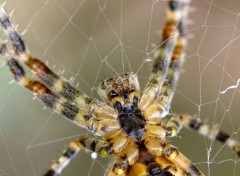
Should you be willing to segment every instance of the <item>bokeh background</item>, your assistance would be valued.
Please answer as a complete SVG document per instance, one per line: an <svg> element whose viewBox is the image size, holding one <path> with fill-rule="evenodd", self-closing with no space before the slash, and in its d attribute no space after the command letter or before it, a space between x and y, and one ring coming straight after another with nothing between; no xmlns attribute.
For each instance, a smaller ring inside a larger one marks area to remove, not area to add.
<svg viewBox="0 0 240 176"><path fill-rule="evenodd" d="M49 66L57 72L63 73L63 76L91 96L98 98L96 89L101 79L110 74L114 74L126 71L132 71L138 74L142 88L148 79L152 61L149 59L153 43L158 44L156 32L163 26L165 19L166 0L134 0L130 1L124 0L33 0L7 0L5 7L7 13L15 9L12 19L18 26L19 33L27 30L23 37L31 54L48 62ZM195 115L212 125L217 123L220 129L227 131L233 138L240 139L240 105L239 88L234 88L223 94L219 93L228 87L236 84L240 76L240 52L239 48L240 44L239 32L240 26L239 16L240 4L239 0L192 0L190 6L192 11L189 15L188 35L189 41L184 66L171 110L179 113L183 112ZM9 84L13 78L4 64L0 69L0 176L40 176L50 167L52 160L56 159L67 144L78 136L89 133L47 109L37 100L33 100L33 96L27 91L16 83ZM210 141L189 130L182 130L178 138L169 140L175 145L201 169L206 175L213 176L222 175L237 176L240 172L240 166L239 159L231 150L215 141ZM82 152L64 172L62 176L93 176L103 175L108 165L109 160L105 159L92 160L89 153ZM1 30L0 35L3 41L7 38Z"/></svg>

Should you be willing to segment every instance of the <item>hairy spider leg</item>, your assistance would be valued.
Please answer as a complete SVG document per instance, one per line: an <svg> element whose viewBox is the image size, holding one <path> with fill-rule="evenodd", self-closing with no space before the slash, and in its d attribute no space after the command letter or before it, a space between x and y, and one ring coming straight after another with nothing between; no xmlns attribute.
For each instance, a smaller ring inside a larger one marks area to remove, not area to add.
<svg viewBox="0 0 240 176"><path fill-rule="evenodd" d="M169 1L170 11L168 14L168 18L169 20L167 25L171 26L176 26L176 30L180 33L176 40L174 48L173 53L170 53L171 57L171 62L166 72L165 80L163 81L162 86L160 90L156 99L145 109L144 116L146 121L150 122L146 127L146 131L143 137L145 145L151 154L159 156L165 156L167 159L185 170L187 174L199 176L204 174L195 166L187 158L171 145L164 141L166 137L172 137L176 135L179 131L181 127L180 121L172 118L164 125L158 118L164 118L169 112L169 107L172 100L177 83L181 66L182 66L184 54L184 49L186 44L184 35L185 33L185 22L186 14L187 2ZM155 126L151 123L155 122Z"/></svg>
<svg viewBox="0 0 240 176"><path fill-rule="evenodd" d="M110 146L105 142L101 140L99 140L93 137L87 136L82 136L77 139L69 143L68 147L63 151L61 157L59 157L59 159L52 164L51 168L43 175L46 176L56 176L62 173L63 170L70 162L82 149L86 149L97 154L102 157L105 157L112 153L113 151L112 147Z"/></svg>
<svg viewBox="0 0 240 176"><path fill-rule="evenodd" d="M3 8L0 8L0 22L5 30L11 41L16 51L16 53L20 61L26 64L30 69L44 84L50 90L61 100L63 106L58 107L57 111L75 123L83 127L87 127L90 131L94 131L97 135L101 135L108 130L112 130L111 128L114 122L114 126L118 128L117 121L116 122L117 115L117 111L105 104L95 99L89 97L73 86L69 83L63 78L58 76L52 71L42 62L38 59L33 59L30 55L26 50L25 44L19 35L10 21ZM104 121L105 120L101 121L102 125L98 126L95 119L94 121L91 116L95 116L101 118L106 118L105 122L111 126L106 126L106 128L101 128L107 124L103 125ZM51 108L53 107L46 105Z"/></svg>
<svg viewBox="0 0 240 176"><path fill-rule="evenodd" d="M12 25L12 24L5 12L3 8L1 8L0 11L0 21L6 33L9 37L13 45L15 51L18 56L18 59L29 67L30 70L50 89L56 93L61 95L67 99L69 100L73 100L74 98L79 96L83 94L81 91L74 87L49 69L43 62L38 59L33 58L27 51L24 42L21 37L16 30L14 25ZM86 103L91 101L91 99L89 99L85 98Z"/></svg>
<svg viewBox="0 0 240 176"><path fill-rule="evenodd" d="M138 147L134 142L130 142L126 144L128 142L121 142L120 140L128 138L125 136L121 136L117 142L116 137L116 135L113 139L112 137L112 143L110 143L115 145L115 147L116 151L121 151L121 155L119 156L127 156L127 159L121 158L122 157L117 157L118 159L118 163L124 163L128 162L128 166L134 163L138 155L138 151L137 147ZM28 61L30 61L28 60L35 61L34 59L31 60L29 54L26 53L24 44L20 37L15 30L11 32L11 30L15 28L11 28L11 24L9 20L4 19L0 20L3 21L2 23L3 27L5 24L5 28L16 49L17 53L21 59L22 58L23 58L23 62L26 62L24 59ZM61 91L57 91L53 88L53 92L57 94L57 95L53 94L45 85L40 82L36 82L42 86L29 86L30 87L34 87L31 91L37 95L41 95L40 91L38 90L43 90L39 88L44 88L44 93L49 92L49 95L47 93L47 97L51 95L57 96L59 94L62 95L61 99L65 102L66 100L70 101L69 105L73 105L75 104L70 103L74 101L67 97L69 96L64 96L66 94L62 94ZM20 65L15 61L15 58L11 68L13 74L14 72L15 78L15 79L23 85L28 88L28 84L27 81L25 82L21 80L24 80L25 76L24 72ZM97 130L93 132L97 131L100 135L104 132L106 132L105 127L106 126L102 125L104 123L104 119L91 119L91 127L92 129L96 129L100 126L99 131ZM38 70L43 71L42 73L38 72L36 73L38 74L46 76L53 77L54 80L54 76L52 76L52 72L45 71L42 70L46 70L47 67L44 64L42 67L42 63L39 64L40 60L37 60L37 64L33 64L36 70L40 64L40 68L43 67L43 69ZM79 107L74 106L74 109L72 106L68 106L67 113L74 113L72 112L73 110L75 114L75 107L77 108ZM119 171L115 171L116 167L113 167L113 172L118 174L120 171L120 173L125 170L119 169L121 170L117 169ZM100 116L101 112L94 111L95 113L94 115L98 117ZM95 122L98 120L103 120L101 124L101 125L97 124L96 126ZM177 157L180 158L180 162L184 161L184 157ZM64 81L65 80L61 81L58 76L55 81L59 80L64 83ZM68 95L74 94L74 91L70 90L70 94ZM118 133L116 131L112 133L115 135ZM22 54L21 52L24 48L24 52ZM38 79L42 79L40 75ZM115 118L113 118L114 120L112 121L116 122ZM113 124L113 128L116 128L115 124L114 126ZM30 63L27 62L27 65L31 64ZM1 19L1 13L0 15L0 19ZM15 38L10 36L15 36ZM49 82L46 82L46 86L47 84ZM104 107L102 111L105 110ZM169 127L173 126L175 125L169 125L171 126ZM128 151L133 151L132 153ZM16 34L18 35L16 37L15 33ZM100 130L100 129L104 129L105 130ZM61 105L64 103L60 103ZM90 108L91 110L94 108ZM191 168L190 166L190 170L191 172ZM107 139L106 135L105 138ZM116 144L121 143L118 145ZM108 114L107 112L108 116L110 113ZM114 117L116 117L115 114ZM101 131L101 133L98 132ZM9 23L10 25L7 24ZM104 106L99 106L102 107ZM166 154L165 152L164 155Z"/></svg>
<svg viewBox="0 0 240 176"><path fill-rule="evenodd" d="M150 106L158 95L166 79L167 74L168 72L169 66L174 57L174 53L176 54L177 45L179 45L179 42L176 43L177 39L180 40L175 36L178 36L180 31L182 34L182 27L184 27L185 26L181 24L184 20L184 14L187 13L183 11L184 9L182 8L184 1L168 1L168 4L169 8L167 14L167 22L166 22L162 32L161 46L157 46L157 48L153 50L153 57L154 61L152 69L149 80L144 89L143 92L142 96L139 103L139 107L142 111L146 110L148 106Z"/></svg>
<svg viewBox="0 0 240 176"><path fill-rule="evenodd" d="M128 167L134 164L139 157L139 146L135 141L131 141L131 139L129 142L119 154L115 154L117 159L114 163L112 167L107 173L107 176L123 176L127 175L126 170L127 172Z"/></svg>
<svg viewBox="0 0 240 176"><path fill-rule="evenodd" d="M164 120L166 121L160 121L153 123L147 123L145 129L146 130L144 136L153 135L164 140L167 138L171 138L176 136L179 132L181 129L183 125L177 115L172 115L166 119ZM176 116L178 117L175 117Z"/></svg>
<svg viewBox="0 0 240 176"><path fill-rule="evenodd" d="M144 115L145 119L147 119L153 121L157 118L164 118L169 112L169 110L171 103L175 90L177 84L184 58L184 50L186 46L185 31L185 20L187 13L187 2L174 1L170 1L170 11L168 13L169 22L170 26L176 26L176 30L180 33L179 34L176 38L176 40L174 48L173 53L171 56L171 62L170 62L168 70L167 70L165 79L161 88L153 102L152 101L146 109L145 108ZM174 2L174 7L171 3ZM176 10L179 13L175 13Z"/></svg>
<svg viewBox="0 0 240 176"><path fill-rule="evenodd" d="M109 118L106 116L102 116L102 114L96 114L95 112L94 118L90 119L91 128L95 129L95 130L98 135L97 130L99 130L104 136L104 140L107 141L104 145L106 147L101 150L97 145L93 146L96 141L91 138L80 138L82 146L97 153L102 156L112 153L115 155L129 156L128 160L129 164L133 164L135 160L131 159L134 157L129 157L133 154L128 151L135 151L135 156L138 152L135 142L132 138L131 140L126 133L120 131L119 123L114 119ZM15 59L8 53L5 45L3 44L0 49L0 51L5 57L10 70L13 75L15 80L21 85L29 90L48 107L52 109L56 112L66 117L70 120L82 118L82 114L78 107L70 104L64 99L55 94L42 83L39 81L32 80L31 78L27 77L23 69L16 59ZM73 154L67 158L65 157L66 152L63 152L63 154L56 163L54 163L48 173L48 174L53 173L51 174L57 175L64 169L80 148L80 144L79 147L75 149L75 154ZM128 150L130 146L133 149ZM99 141L99 145L103 142ZM104 119L98 119L102 117Z"/></svg>
<svg viewBox="0 0 240 176"><path fill-rule="evenodd" d="M154 136L148 136L144 139L144 143L150 154L159 156L163 156L167 158L168 160L172 162L176 165L184 170L186 175L190 174L192 176L204 176L204 175L196 166L192 164L192 162L188 159L174 147L163 140Z"/></svg>
<svg viewBox="0 0 240 176"><path fill-rule="evenodd" d="M107 106L104 104L99 102L95 99L93 99L89 97L78 89L67 82L64 78L60 77L48 68L43 62L38 59L32 58L30 54L26 51L26 48L24 42L21 37L15 29L15 27L11 22L5 12L3 8L2 6L0 9L0 22L5 30L11 41L12 42L19 60L27 65L34 74L50 89L55 93L60 95L65 98L70 102L76 103L79 107L83 108L87 107L90 111L94 112L97 108L104 106L105 106L104 110L110 109L109 110L109 114L113 112L112 108ZM86 111L86 116L88 116L87 118L92 115L88 115Z"/></svg>
<svg viewBox="0 0 240 176"><path fill-rule="evenodd" d="M90 98L86 95L82 93L76 88L50 70L44 63L37 59L33 59L25 49L25 45L19 34L16 31L3 9L2 7L0 10L0 21L7 34L12 42L19 60L27 65L30 69L42 82L37 81L33 81L25 75L25 72L16 59L12 58L7 61L14 62L8 65L16 80L21 85L27 88L50 108L66 117L70 120L79 125L87 128L96 135L103 136L105 140L109 142L112 146L115 154L121 153L121 155L132 155L126 150L128 149L122 150L130 145L125 145L129 139L126 133L120 131L120 126L117 118L118 112L106 104ZM132 157L128 158L129 162L133 164ZM9 51L4 53L5 54L11 55ZM64 164L61 169L66 167ZM138 154L137 150L134 151Z"/></svg>
<svg viewBox="0 0 240 176"><path fill-rule="evenodd" d="M99 108L93 112L91 117L87 118L88 112L81 110L81 107L76 106L75 104L69 103L66 99L61 97L53 92L40 81L33 80L26 75L24 70L17 60L13 58L3 43L0 48L1 54L3 54L7 61L7 64L16 81L23 86L29 90L48 107L52 109L56 112L62 115L68 119L81 126L87 128L91 131L100 136L107 132L120 129L120 127L116 118L115 110L111 111L106 111L109 109L105 109L105 106Z"/></svg>
<svg viewBox="0 0 240 176"><path fill-rule="evenodd" d="M180 115L174 115L175 118L179 118L181 121L181 122L185 128L196 130L199 134L206 137L211 140L216 140L220 142L228 147L234 151L240 158L240 141L233 139L232 139L230 135L223 131L219 130L219 129L217 126L209 127L209 125L205 123L200 119L192 116L188 114L184 114Z"/></svg>

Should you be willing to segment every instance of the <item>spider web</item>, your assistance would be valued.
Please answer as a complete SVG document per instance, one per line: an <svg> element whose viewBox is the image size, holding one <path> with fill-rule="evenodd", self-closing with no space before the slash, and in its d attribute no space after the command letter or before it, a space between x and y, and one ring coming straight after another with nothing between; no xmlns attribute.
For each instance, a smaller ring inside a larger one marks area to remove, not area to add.
<svg viewBox="0 0 240 176"><path fill-rule="evenodd" d="M137 72L142 89L148 79L151 62L149 58L152 50L152 43L159 44L155 32L163 27L165 19L166 0L134 0L130 1L124 0L100 0L96 1L90 0L8 0L5 8L8 13L15 8L13 19L18 24L20 32L27 29L27 33L23 37L32 55L48 62L50 67L60 73L83 91L95 98L99 98L96 92L97 87L102 78L109 75L129 71ZM239 0L192 0L190 7L195 8L195 12L191 12L189 17L192 22L188 27L188 35L189 39L187 53L184 66L173 102L171 110L175 112L197 115L211 126L218 124L219 128L226 131L234 138L240 140L240 96L238 83L240 76L239 65L240 23L239 19L240 5ZM28 176L32 175L37 176L42 174L49 168L52 160L56 159L67 144L78 136L89 133L48 110L43 110L44 106L36 100L32 100L33 96L16 83L8 84L12 79L6 66L2 66L0 72L0 176ZM171 139L171 143L176 146L207 175L211 176L222 175L237 176L240 172L240 164L239 159L230 149L214 140L210 141L193 131L182 130L178 138ZM73 175L103 175L108 165L109 159L92 159L89 153L81 152L65 171L63 175ZM7 38L1 32L1 39Z"/></svg>

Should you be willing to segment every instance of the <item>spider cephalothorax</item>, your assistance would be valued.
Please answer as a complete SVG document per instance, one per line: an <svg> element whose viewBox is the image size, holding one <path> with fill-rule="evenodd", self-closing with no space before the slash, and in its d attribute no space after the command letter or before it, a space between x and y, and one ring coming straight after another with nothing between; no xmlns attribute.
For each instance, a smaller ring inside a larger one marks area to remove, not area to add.
<svg viewBox="0 0 240 176"><path fill-rule="evenodd" d="M125 73L123 74L119 74L121 75L111 77L103 81L102 82L99 87L98 90L99 95L110 105L120 112L126 112L133 111L134 108L136 108L139 100L140 94L140 88L138 80L136 75L132 73Z"/></svg>
<svg viewBox="0 0 240 176"><path fill-rule="evenodd" d="M117 76L111 77L105 80L100 84L98 92L101 97L110 105L114 107L119 113L118 118L122 130L128 134L128 135L136 140L140 141L141 138L144 133L145 129L144 130L146 122L141 112L138 108L138 103L140 96L140 87L138 82L137 75L136 75L132 73L125 73Z"/></svg>
<svg viewBox="0 0 240 176"><path fill-rule="evenodd" d="M136 74L130 73L126 73L111 77L103 81L100 85L98 89L99 94L105 102L101 102L96 99L90 97L71 84L62 77L56 74L42 62L38 59L34 59L26 50L25 44L6 14L2 7L0 10L0 22L12 43L15 51L16 58L9 52L5 45L1 45L0 51L6 58L7 64L15 79L18 83L26 88L48 107L80 126L86 128L91 132L98 137L82 136L71 142L66 150L64 150L62 155L51 167L45 174L45 176L56 176L62 173L62 171L76 155L81 149L85 148L103 157L111 155L115 158L115 161L106 174L109 176L202 176L204 175L192 162L173 146L167 142L167 138L176 136L180 130L182 126L192 128L208 138L217 140L223 143L240 155L240 146L239 142L230 138L230 136L213 128L208 128L208 125L196 119L189 115L183 115L169 114L169 110L175 90L183 61L186 37L185 36L185 22L189 0L168 0L169 8L167 14L167 21L161 35L162 44L154 49L153 56L154 61L150 78L141 94L140 88ZM32 72L38 80L34 80L33 78L26 75L21 65L18 61L26 65Z"/></svg>

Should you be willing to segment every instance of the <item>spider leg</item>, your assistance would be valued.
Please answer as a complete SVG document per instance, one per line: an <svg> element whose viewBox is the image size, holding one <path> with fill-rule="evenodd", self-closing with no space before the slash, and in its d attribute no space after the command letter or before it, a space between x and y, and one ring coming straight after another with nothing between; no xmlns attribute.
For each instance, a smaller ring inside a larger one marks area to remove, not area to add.
<svg viewBox="0 0 240 176"><path fill-rule="evenodd" d="M154 55L153 57L155 61L154 62L151 74L148 82L144 90L141 98L139 104L139 108L144 112L150 104L154 101L156 96L158 95L161 88L166 78L169 66L171 62L176 56L177 52L179 52L179 46L182 48L179 44L180 38L175 36L179 33L181 34L178 36L183 36L184 32L184 21L186 14L186 8L185 10L186 2L184 1L178 1L172 0L168 2L169 4L169 9L167 15L167 21L163 30L162 36L162 40L163 44L154 50ZM185 37L180 37L183 42Z"/></svg>
<svg viewBox="0 0 240 176"><path fill-rule="evenodd" d="M18 59L25 64L47 87L56 93L61 95L67 99L69 100L73 100L75 98L79 96L83 96L83 97L86 102L85 103L89 102L92 100L91 99L82 95L82 92L67 82L62 78L61 78L47 67L43 62L38 59L33 58L27 51L24 42L21 37L16 30L14 25L11 22L5 12L3 8L1 8L0 11L0 22L11 41Z"/></svg>
<svg viewBox="0 0 240 176"><path fill-rule="evenodd" d="M127 176L141 176L158 175L156 174L163 175L169 175L170 172L173 176L181 176L186 175L186 171L179 167L178 167L171 162L169 160L162 156L157 156L154 158L154 162L160 165L160 172L158 167L149 171L148 165L149 167L149 162L148 160L144 161L145 160L137 162L132 166L131 165L127 172Z"/></svg>
<svg viewBox="0 0 240 176"><path fill-rule="evenodd" d="M138 154L138 150L137 145L133 142L129 138L124 132L120 131L114 131L116 132L111 132L104 136L104 141L100 140L93 137L85 136L78 138L78 139L71 142L66 150L64 150L62 154L59 158L51 167L51 169L43 176L56 176L60 174L64 168L66 168L69 163L77 154L80 150L84 148L93 152L94 152L103 157L105 157L111 154L116 156L120 156L119 158L128 164L133 164ZM122 156L126 156L126 158L124 157L120 157Z"/></svg>
<svg viewBox="0 0 240 176"><path fill-rule="evenodd" d="M3 6L0 9L0 22L11 41L15 49L15 51L19 60L27 65L34 74L39 78L42 83L38 82L34 82L36 83L53 94L52 98L46 102L42 101L49 107L62 114L69 119L73 121L77 124L83 127L87 127L91 131L96 132L97 135L101 135L109 130L116 129L115 127L120 128L116 119L118 115L117 111L112 108L106 104L99 101L91 98L67 82L64 78L60 77L52 71L42 62L38 59L33 59L27 51L24 43L21 37L17 32L4 11ZM20 65L16 64L15 71L14 75L16 80L25 87L29 89L29 87L23 84L28 84L26 80L30 79L21 79L26 81L22 83L19 78L26 78L24 71ZM40 97L43 98L43 94L38 92L38 98ZM53 103L59 101L62 103L58 106ZM50 97L50 95L46 96L45 92L44 97ZM16 59L13 59L13 62L16 63ZM33 90L29 90L33 93L36 94ZM47 104L52 102L52 105ZM94 115L95 119L92 119ZM37 89L36 86L33 88ZM104 121L97 122L101 120ZM19 72L15 72L18 70Z"/></svg>
<svg viewBox="0 0 240 176"><path fill-rule="evenodd" d="M169 113L169 109L175 90L178 80L181 68L183 63L184 57L184 50L186 45L185 34L184 24L183 24L186 14L183 14L182 18L178 25L177 22L176 17L172 17L175 21L175 23L177 26L178 31L180 31L180 33L176 40L175 47L172 55L172 59L169 65L169 67L166 73L166 76L161 89L157 94L155 100L148 106L144 112L144 116L146 120L150 120L150 121L154 120L159 117L163 118ZM181 5L184 7L177 7L181 9L188 7ZM180 2L179 2L178 6L181 6Z"/></svg>
<svg viewBox="0 0 240 176"><path fill-rule="evenodd" d="M149 121L155 120L157 118L164 118L169 112L169 108L174 94L178 79L181 66L183 62L183 58L178 58L180 59L174 60L172 61L169 67L169 69L167 73L166 81L164 83L162 88L157 96L156 100L145 110L144 115L145 119Z"/></svg>
<svg viewBox="0 0 240 176"><path fill-rule="evenodd" d="M126 176L126 171L128 167L128 166L124 161L124 160L122 161L118 161L114 162L113 166L112 167L109 172L105 175L108 176Z"/></svg>
<svg viewBox="0 0 240 176"><path fill-rule="evenodd" d="M168 160L172 162L176 165L180 167L186 171L185 175L188 174L192 175L193 176L204 176L204 175L196 166L192 164L192 162L176 149L176 148L169 144L165 141L160 139L155 136L149 136L144 138L144 143L149 152L150 153L154 155L167 157Z"/></svg>
<svg viewBox="0 0 240 176"><path fill-rule="evenodd" d="M35 81L30 78L26 76L24 70L17 60L13 58L7 50L6 46L3 44L0 48L0 52L4 55L7 61L7 64L15 79L18 83L28 89L37 97L48 107L59 113L78 124L83 124L89 128L89 130L93 132L98 135L103 135L104 139L109 142L103 149L99 150L99 146L93 150L103 156L111 153L112 151L115 155L120 154L127 157L128 164L133 164L138 154L138 146L129 138L127 134L119 130L120 128L119 123L116 118L112 118L115 111L112 113L101 107L96 111L94 112L94 116L91 118L86 120L86 114L84 114L84 111L80 111L79 107L67 101L63 98L55 94L42 83L39 81ZM77 148L77 143L73 141L73 147L76 147L72 154L69 153L72 145L70 145L70 149L65 151L56 163L52 165L46 176L55 175L61 172L70 160L74 157L77 152L82 147L80 144ZM85 147L91 150L95 142L92 138L87 140L83 140L81 144ZM67 159L65 155L70 155Z"/></svg>
<svg viewBox="0 0 240 176"><path fill-rule="evenodd" d="M134 142L136 141L130 141L123 149L121 152L115 154L117 159L114 163L112 167L110 169L107 174L107 176L126 176L127 174L126 172L128 167L134 164L138 158L139 156L139 145Z"/></svg>
<svg viewBox="0 0 240 176"><path fill-rule="evenodd" d="M58 95L53 92L41 82L36 80L33 80L26 75L24 70L17 60L11 56L4 44L0 45L0 53L4 55L7 61L7 64L15 79L18 83L26 88L40 100L48 107L52 109L56 112L62 115L68 119L81 126L87 128L91 131L100 136L107 132L115 130L120 129L119 122L115 119L117 118L117 114L114 109L109 109L108 106L101 106L101 104L97 104L91 105L92 112L85 111L73 103L68 101L64 98ZM100 106L98 108L94 107L96 105Z"/></svg>
<svg viewBox="0 0 240 176"><path fill-rule="evenodd" d="M60 77L56 74L41 61L38 59L32 57L26 50L25 44L21 37L17 32L5 12L1 6L0 11L0 22L11 41L15 50L17 56L19 60L25 64L34 74L38 79L42 82L55 94L59 96L69 102L77 106L83 111L82 109L87 109L87 111L83 112L84 119L90 119L94 113L99 114L104 114L108 116L112 116L112 118L117 118L117 111L110 107L104 103L98 101L98 100L90 98L89 96L85 94L65 80L64 78ZM80 122L80 125L85 126L85 123Z"/></svg>
<svg viewBox="0 0 240 176"><path fill-rule="evenodd" d="M83 136L71 142L70 143L66 149L62 152L62 154L57 161L52 164L51 168L43 175L46 176L56 176L62 173L63 169L65 169L71 161L82 149L86 149L96 153L100 156L105 157L112 153L112 147L111 147L106 143L93 137L87 136Z"/></svg>
<svg viewBox="0 0 240 176"><path fill-rule="evenodd" d="M216 140L227 146L235 152L240 158L240 142L236 140L232 139L230 135L223 131L221 131L215 126L211 128L208 124L205 123L198 118L194 118L193 116L186 114L182 114L184 115L175 115L175 118L179 118L184 127L195 130L201 135L206 137L210 139L211 140Z"/></svg>
<svg viewBox="0 0 240 176"><path fill-rule="evenodd" d="M169 137L174 137L178 134L181 129L183 125L181 122L181 121L178 116L176 118L176 115L172 115L166 120L168 121L163 121L159 120L158 123L147 123L145 128L146 132L145 132L144 136L153 135L164 140Z"/></svg>

